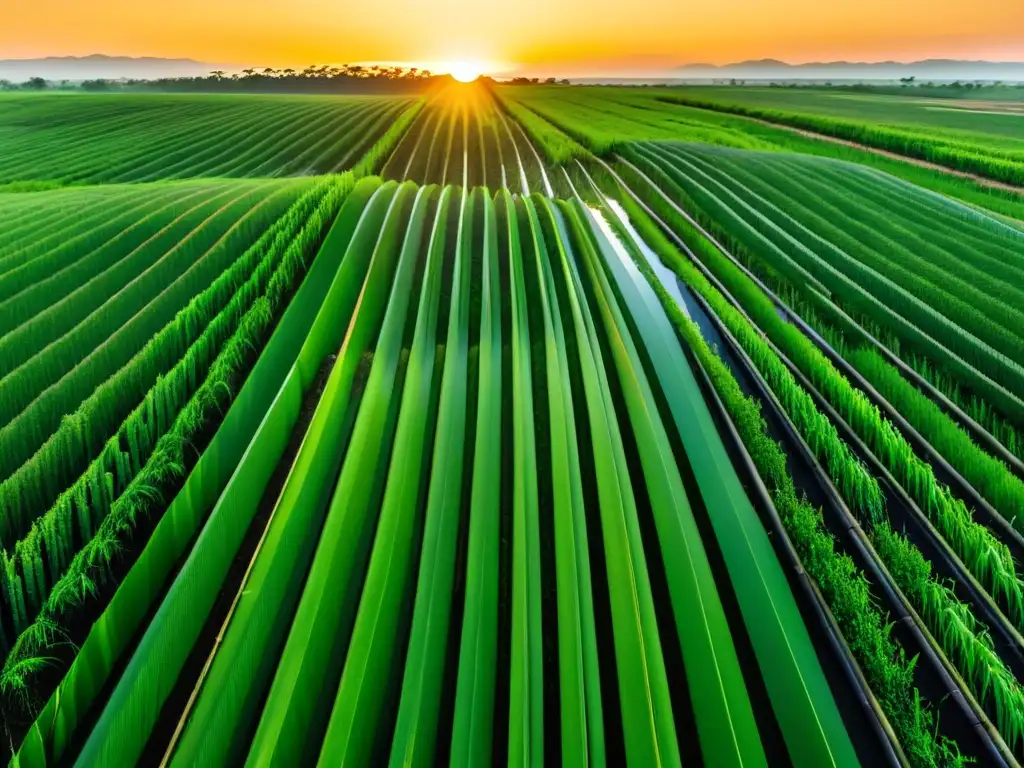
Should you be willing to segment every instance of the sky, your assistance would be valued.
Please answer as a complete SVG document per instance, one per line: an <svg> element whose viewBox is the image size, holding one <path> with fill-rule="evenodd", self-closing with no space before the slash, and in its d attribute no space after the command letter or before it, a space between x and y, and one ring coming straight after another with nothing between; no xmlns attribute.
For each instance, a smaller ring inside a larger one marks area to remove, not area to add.
<svg viewBox="0 0 1024 768"><path fill-rule="evenodd" d="M471 59L491 74L555 74L570 76L658 71L683 63L725 63L773 57L793 63L827 60L871 61L952 58L1024 61L1024 13L1021 0L717 0L518 0L510 3L473 0L375 0L354 3L341 0L143 0L1 0L0 59L94 54L191 58L213 64L281 67L383 61L430 65Z"/></svg>

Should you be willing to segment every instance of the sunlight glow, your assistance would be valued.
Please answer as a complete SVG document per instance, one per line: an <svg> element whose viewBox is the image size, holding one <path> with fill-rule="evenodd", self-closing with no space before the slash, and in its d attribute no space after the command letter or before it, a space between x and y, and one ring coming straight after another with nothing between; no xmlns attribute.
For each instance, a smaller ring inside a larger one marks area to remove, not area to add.
<svg viewBox="0 0 1024 768"><path fill-rule="evenodd" d="M456 80L463 83L469 83L474 81L479 78L482 73L483 68L479 63L470 61L462 61L460 62L452 62L450 65L450 74Z"/></svg>

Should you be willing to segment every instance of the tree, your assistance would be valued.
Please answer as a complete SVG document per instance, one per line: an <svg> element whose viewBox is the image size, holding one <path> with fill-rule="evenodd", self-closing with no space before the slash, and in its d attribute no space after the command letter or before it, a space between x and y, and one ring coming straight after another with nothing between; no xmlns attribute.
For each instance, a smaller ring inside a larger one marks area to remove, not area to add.
<svg viewBox="0 0 1024 768"><path fill-rule="evenodd" d="M216 70L211 72L210 77L216 80L224 79L226 72L221 70Z"/></svg>
<svg viewBox="0 0 1024 768"><path fill-rule="evenodd" d="M243 70L243 74L247 77L251 77L255 75L255 70L251 68L248 68Z"/></svg>
<svg viewBox="0 0 1024 768"><path fill-rule="evenodd" d="M44 78L38 77L33 77L24 83L22 87L28 90L44 90L48 88L48 83Z"/></svg>

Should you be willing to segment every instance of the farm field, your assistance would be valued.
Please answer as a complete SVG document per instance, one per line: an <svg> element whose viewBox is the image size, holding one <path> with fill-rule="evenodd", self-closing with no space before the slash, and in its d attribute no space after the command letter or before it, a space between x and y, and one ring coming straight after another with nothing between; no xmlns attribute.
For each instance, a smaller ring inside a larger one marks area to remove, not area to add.
<svg viewBox="0 0 1024 768"><path fill-rule="evenodd" d="M593 151L605 153L623 142L649 140L681 140L741 148L817 155L854 162L872 167L933 191L1012 218L1018 227L1024 225L1024 193L916 165L853 146L813 139L789 129L785 120L779 119L780 126L750 119L698 96L703 93L717 93L725 89L635 88L596 87L575 88L532 86L501 88L504 101L521 105L553 124ZM989 141L1006 141L1016 147L1015 138L979 134L970 139L980 146L989 146ZM814 103L816 91L804 89L809 102ZM872 97L886 99L899 103L899 97ZM866 130L872 123L856 123ZM773 94L786 89L765 89ZM741 93L757 90L742 88ZM900 148L887 147L898 153ZM820 133L832 135L823 128Z"/></svg>
<svg viewBox="0 0 1024 768"><path fill-rule="evenodd" d="M666 90L451 83L418 97L0 96L24 109L22 120L0 116L0 147L21 147L17 161L0 160L0 703L13 765L441 764L1020 765L1024 749L1024 232L1011 221L1014 200L954 178L732 115L666 102ZM202 135L205 149L162 157Z"/></svg>
<svg viewBox="0 0 1024 768"><path fill-rule="evenodd" d="M1024 184L1024 137L1020 125L1021 115L1014 102L999 101L986 104L905 96L882 96L813 90L796 94L782 88L668 88L664 97L670 101L761 118L768 121L810 130L938 163L1020 187Z"/></svg>
<svg viewBox="0 0 1024 768"><path fill-rule="evenodd" d="M0 94L0 192L6 186L30 186L138 182L205 177L261 177L306 176L344 171L354 166L412 103L408 98L365 96L330 97L308 96L143 95L135 95L127 102L116 95L40 95Z"/></svg>

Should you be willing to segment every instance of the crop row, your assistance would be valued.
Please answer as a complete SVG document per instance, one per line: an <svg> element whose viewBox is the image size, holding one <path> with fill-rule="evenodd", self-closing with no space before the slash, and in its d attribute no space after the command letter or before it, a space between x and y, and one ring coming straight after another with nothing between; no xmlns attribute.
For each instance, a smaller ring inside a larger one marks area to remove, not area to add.
<svg viewBox="0 0 1024 768"><path fill-rule="evenodd" d="M1024 165L1019 147L1016 152L994 150L984 138L970 140L952 135L937 136L922 127L885 125L824 115L742 104L728 101L702 98L699 93L683 92L663 97L668 101L688 106L746 116L816 132L943 165L961 171L978 174L999 181L1018 186L1024 185ZM1013 115L1006 115L1006 121L1012 121Z"/></svg>
<svg viewBox="0 0 1024 768"><path fill-rule="evenodd" d="M1021 365L1012 359L1020 327L1016 301L1001 302L1000 296L1014 291L1012 269L1020 257L1011 251L1018 237L992 221L964 222L958 244L943 237L944 220L936 219L928 242L913 228L921 226L908 210L905 220L894 215L901 205L899 197L888 196L890 213L887 222L878 209L870 209L871 198L849 194L830 209L827 222L796 192L786 195L794 187L773 168L764 172L764 181L722 159L720 172L681 146L667 153L661 150L639 150L647 163L656 158L667 179L719 225L727 227L746 253L763 265L770 258L771 271L816 298L820 307L841 306L873 328L879 327L900 342L893 351L905 356L912 349L952 374L963 388L983 395L1008 418L1019 418L1018 397L979 370L981 366L1013 387ZM1024 501L1020 484L1005 465L970 468L970 450L953 448L943 455L1010 519L1017 518ZM908 408L907 418L921 430L934 435L948 427L934 416ZM993 285L982 254L986 248L1002 250L1003 281ZM791 180L802 171L791 161L781 162ZM927 263L907 249L930 251ZM827 207L831 192L815 189ZM821 170L841 178L842 167ZM890 238L884 237L888 227L895 231ZM975 333L962 330L967 324Z"/></svg>
<svg viewBox="0 0 1024 768"><path fill-rule="evenodd" d="M536 137L528 124L523 124L503 110L496 96L484 85L451 85L433 96L402 142L389 159L382 174L385 179L440 184L460 184L471 187L484 186L494 190L505 188L524 194L536 191L549 193L565 192L563 176L555 166L559 161L546 164L530 141Z"/></svg>
<svg viewBox="0 0 1024 768"><path fill-rule="evenodd" d="M204 329L198 324L136 359L150 340L245 252L309 185L305 181L237 188L232 184L221 184L208 199L183 212L136 249L128 242L104 269L60 299L36 314L19 316L22 324L0 338L3 363L1 383L3 426L0 430L0 488L5 514L0 527L0 539L7 551L26 533L35 516L44 511L97 454L106 439L161 375L166 374ZM94 407L82 406L99 387L119 373L118 397L93 398ZM88 260L93 254L86 247L74 255ZM217 312L229 296L210 306L211 313ZM7 301L19 304L20 293ZM98 247L109 258L107 244Z"/></svg>
<svg viewBox="0 0 1024 768"><path fill-rule="evenodd" d="M1007 612L1015 622L1021 622L1024 595L1012 556L1005 546L996 540L992 533L975 522L962 500L957 498L937 480L931 467L915 456L914 451L897 429L881 415L868 398L843 380L829 375L833 368L830 362L827 366L815 365L807 369L807 375L827 392L833 405L849 421L918 502L947 537L975 575L997 599L1004 599ZM789 253L785 252L760 232L775 226L763 216L755 220L765 229L760 230L739 215L735 209L722 205L715 214L729 216L736 236L743 232L748 237L743 242L747 251L756 253L759 245L772 255L771 265L801 286L808 282L808 272L798 266L796 270L785 272L793 253L805 256L809 265L825 263L815 253L795 239L788 240ZM643 158L644 163L679 200L685 195L678 183L686 184L684 175L670 162L660 165ZM836 297L848 298L856 286L847 281ZM895 314L891 308L874 298L871 305L883 313ZM708 204L718 199L705 190L695 186L686 188L709 194L703 200Z"/></svg>
<svg viewBox="0 0 1024 768"><path fill-rule="evenodd" d="M691 97L696 93L710 93L712 89L640 89L609 87L525 87L507 86L497 90L505 103L516 103L566 135L551 135L551 130L533 136L539 147L543 147L551 158L560 157L569 138L602 156L631 141L683 141L735 148L792 153L845 160L881 171L942 195L1024 221L1024 198L1014 191L985 184L938 169L916 164L897 156L882 154L850 144L820 139L784 127L726 112L687 106L676 97ZM760 92L748 88L715 95L723 101L750 98ZM1012 133L1018 120L1011 115L992 118L1003 123L1005 133ZM993 143L994 135L974 137L975 147ZM785 99L784 89L774 89L770 99ZM858 104L847 97L833 100L836 105ZM805 90L799 97L808 104L815 96ZM933 123L928 129L933 135L937 127Z"/></svg>
<svg viewBox="0 0 1024 768"><path fill-rule="evenodd" d="M6 98L0 124L0 184L41 182L63 184L136 182L201 177L277 177L339 172L353 166L412 102L408 98L372 97L155 96L82 96L57 95L29 98Z"/></svg>
<svg viewBox="0 0 1024 768"><path fill-rule="evenodd" d="M899 503L896 499L880 497L875 478L868 481L876 489L869 491L858 478L865 471L836 432L833 418L818 411L827 402L847 419L858 413L851 405L862 397L799 331L780 317L776 307L745 274L681 216L641 175L623 166L626 179L692 249L691 254L710 271L731 296L729 301L648 224L643 231L662 257L693 290L704 296L757 366L860 521L869 530L879 558L927 624L935 641L960 672L968 687L987 710L1012 748L1020 749L1022 733L1020 727L1024 693L1006 661L971 608L933 574L932 566L911 541L893 532L896 520L887 521ZM920 483L909 482L906 487L946 536L954 526L973 525L978 540L988 540L985 565L992 565L988 555L1001 549L986 529L971 523L962 504L931 478L931 490L922 494ZM894 462L885 452L877 454L900 481L906 483L907 471L915 466L924 481L931 471L906 448ZM850 423L869 446L877 445L869 432L880 428L892 442L901 439L891 425L854 418ZM807 383L793 381L795 369L807 373ZM798 368L788 370L779 357L784 353ZM973 553L954 544L969 564ZM814 400L800 388L814 386ZM1003 555L1008 568L1014 567L1008 553ZM631 214L643 219L634 206ZM672 190L662 179L663 189Z"/></svg>
<svg viewBox="0 0 1024 768"><path fill-rule="evenodd" d="M87 710L102 712L76 755L81 765L134 763L146 750L166 751L171 764L259 762L460 762L669 763L701 758L718 764L764 764L781 758L809 764L854 765L856 752L783 567L728 457L694 374L670 325L618 262L614 235L581 203L368 179L350 192L310 271L224 421L92 631L19 755L21 766L64 758ZM227 473L204 471L231 444ZM251 551L246 574L232 575L231 561ZM157 723L165 703L173 707L170 723ZM198 679L189 658L208 659ZM223 589L236 597L226 606L216 597ZM312 388L319 369L331 372Z"/></svg>
<svg viewBox="0 0 1024 768"><path fill-rule="evenodd" d="M212 250L223 249L220 272L189 280L150 286L151 302L122 328L145 328L145 334L126 334L121 344L137 350L89 391L35 455L4 482L4 524L19 537L5 544L0 571L4 665L0 677L5 713L11 723L19 722L45 692L40 676L56 663L61 668L74 658L74 646L67 643L103 604L133 558L124 556L129 542L138 547L161 518L163 499L176 491L232 395L302 276L351 181L330 177L318 183L300 182L268 186L267 201L289 190L279 206L252 210L265 217L249 238L221 238ZM138 319L151 313L160 318L162 304L191 285L192 291L162 325ZM122 327L97 348L103 351L121 331Z"/></svg>
<svg viewBox="0 0 1024 768"><path fill-rule="evenodd" d="M697 311L675 283L677 279L728 317L731 313L723 297L664 235L628 194L619 194L623 208L604 207L608 221L616 228L638 271L650 283L648 302L661 301L679 336L703 368L753 460L805 569L820 589L886 718L891 724L902 750L913 765L956 765L960 748L938 726L935 713L915 686L915 668L921 665L908 659L910 655L893 632L892 618L873 596L869 579L826 526L822 513L806 499L807 486L796 486L788 465L798 457L787 457L775 433L770 432L762 410L765 404L744 392L722 346L713 348L690 313ZM814 427L807 432L829 458L827 465L851 499L879 498L878 491L857 460L841 442L822 414L800 422ZM800 385L784 374L773 379L785 403L797 399ZM735 314L729 326L741 333L749 327ZM805 406L792 411L810 416L816 409Z"/></svg>

